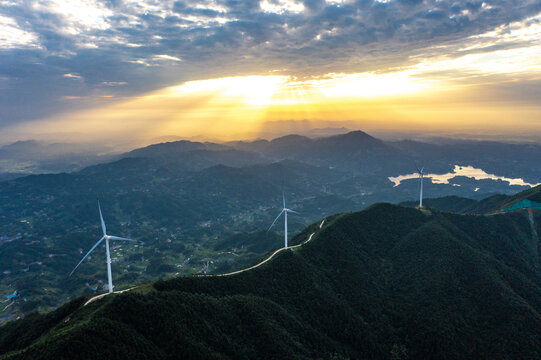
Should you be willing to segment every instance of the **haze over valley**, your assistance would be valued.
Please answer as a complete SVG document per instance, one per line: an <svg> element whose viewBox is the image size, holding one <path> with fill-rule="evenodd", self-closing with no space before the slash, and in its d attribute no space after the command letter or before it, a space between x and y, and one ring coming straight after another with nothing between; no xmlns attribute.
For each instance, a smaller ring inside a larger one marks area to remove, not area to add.
<svg viewBox="0 0 541 360"><path fill-rule="evenodd" d="M135 245L115 243L112 249L113 266L117 269L119 288L164 277L196 273L205 267L205 272L216 273L237 270L255 261L268 251L279 247L281 230L265 232L280 208L282 192L286 195L288 206L301 214L289 216L289 230L294 234L313 222L336 213L363 209L377 202L397 203L418 197L418 176L393 182L393 176L411 173L421 163L428 171L423 193L430 198L454 195L480 200L494 194L511 194L530 188L533 184L517 185L502 178L523 179L535 184L541 173L534 171L541 148L537 145L463 141L440 145L412 141L384 142L359 130L344 134L315 138L291 135L269 141L265 140L223 143L207 143L180 141L156 144L114 156L114 160L67 173L25 176L0 183L1 212L0 233L2 244L0 285L3 293L18 292L22 297L3 316L17 316L34 310L47 311L78 295L97 293L107 284L101 257L91 256L82 268L70 278L66 277L99 233L95 199L99 196L110 232L138 239L141 243ZM432 174L455 171L457 162L465 169L479 168L502 177L494 179L458 176L442 181Z"/></svg>

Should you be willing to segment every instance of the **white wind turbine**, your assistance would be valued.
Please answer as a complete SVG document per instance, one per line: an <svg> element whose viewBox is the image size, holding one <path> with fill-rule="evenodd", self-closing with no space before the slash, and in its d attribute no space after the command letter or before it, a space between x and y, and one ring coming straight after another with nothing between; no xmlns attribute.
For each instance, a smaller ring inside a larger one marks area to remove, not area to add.
<svg viewBox="0 0 541 360"><path fill-rule="evenodd" d="M82 259L72 271L69 276L71 276L79 266L92 252L95 249L105 240L106 248L107 263L108 281L109 293L113 292L112 276L111 269L111 261L109 245L109 240L131 241L135 242L135 240L119 237L115 236L107 235L106 228L102 214L100 204L98 199L98 205L101 223L102 228L103 232L103 236L89 251Z"/></svg>
<svg viewBox="0 0 541 360"><path fill-rule="evenodd" d="M299 213L293 210L286 208L285 199L284 193L283 195L283 208L282 210L271 225L268 230L269 231L274 225L282 214L284 214L284 236L285 246L284 248L288 249L288 233L287 220L287 216L288 212L294 213L295 214L299 214Z"/></svg>
<svg viewBox="0 0 541 360"><path fill-rule="evenodd" d="M419 204L419 208L422 208L423 204L423 185L424 171L424 167L421 168L417 168L420 180L420 195Z"/></svg>

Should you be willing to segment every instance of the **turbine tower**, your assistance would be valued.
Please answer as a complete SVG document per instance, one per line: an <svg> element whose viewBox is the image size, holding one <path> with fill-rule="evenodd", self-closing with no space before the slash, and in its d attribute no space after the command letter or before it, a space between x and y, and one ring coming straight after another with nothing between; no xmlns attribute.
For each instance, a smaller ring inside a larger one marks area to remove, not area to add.
<svg viewBox="0 0 541 360"><path fill-rule="evenodd" d="M79 266L92 252L94 250L105 240L106 249L107 265L108 281L109 293L113 292L112 276L111 269L111 261L109 244L109 240L127 241L131 241L135 242L135 240L119 237L115 236L107 235L106 228L102 214L100 204L98 199L98 205L101 224L102 229L103 233L103 237L96 243L82 259L72 271L69 276L71 276Z"/></svg>
<svg viewBox="0 0 541 360"><path fill-rule="evenodd" d="M284 193L283 195L283 206L282 210L271 225L268 230L269 231L275 224L282 214L284 214L284 248L287 249L288 247L288 235L287 216L288 212L294 213L295 214L299 214L296 211L286 208L285 199Z"/></svg>
<svg viewBox="0 0 541 360"><path fill-rule="evenodd" d="M419 208L421 209L423 205L423 185L424 171L424 167L421 168L417 168L420 180L420 193L419 204Z"/></svg>

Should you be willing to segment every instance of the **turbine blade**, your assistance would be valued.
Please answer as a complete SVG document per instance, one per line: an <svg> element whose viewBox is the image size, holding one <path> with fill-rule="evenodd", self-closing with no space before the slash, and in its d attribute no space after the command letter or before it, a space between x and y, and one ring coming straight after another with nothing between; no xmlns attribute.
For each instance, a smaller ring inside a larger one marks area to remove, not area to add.
<svg viewBox="0 0 541 360"><path fill-rule="evenodd" d="M102 228L104 237L106 234L106 228L102 214L101 209L101 205L100 207L99 199L98 202L99 212L101 223Z"/></svg>
<svg viewBox="0 0 541 360"><path fill-rule="evenodd" d="M111 240L128 241L137 242L137 240L135 240L127 238L120 237L114 236L109 236L110 241Z"/></svg>
<svg viewBox="0 0 541 360"><path fill-rule="evenodd" d="M276 218L271 225L267 231L271 231L270 230L275 224L281 215L284 213L285 209L283 209Z"/></svg>
<svg viewBox="0 0 541 360"><path fill-rule="evenodd" d="M81 260L77 265L72 271L69 276L71 276L79 266L90 254L105 238L105 236L101 238L88 252Z"/></svg>
<svg viewBox="0 0 541 360"><path fill-rule="evenodd" d="M283 208L287 207L286 206L285 202L285 198L284 191L282 195L283 195Z"/></svg>
<svg viewBox="0 0 541 360"><path fill-rule="evenodd" d="M289 209L286 210L286 211L291 213L298 214L299 214L299 212Z"/></svg>

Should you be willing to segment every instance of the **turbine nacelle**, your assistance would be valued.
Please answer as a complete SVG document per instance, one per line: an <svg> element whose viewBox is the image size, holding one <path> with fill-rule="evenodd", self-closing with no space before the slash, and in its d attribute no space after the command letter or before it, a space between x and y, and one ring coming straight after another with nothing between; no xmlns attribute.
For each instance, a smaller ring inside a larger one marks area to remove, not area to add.
<svg viewBox="0 0 541 360"><path fill-rule="evenodd" d="M275 224L280 217L282 215L286 213L290 213L299 214L298 212L291 209L285 208L284 207L275 219L267 231L271 231L270 230Z"/></svg>
<svg viewBox="0 0 541 360"><path fill-rule="evenodd" d="M299 213L291 209L285 208L284 207L283 211L287 212L296 213L294 214L299 214Z"/></svg>

